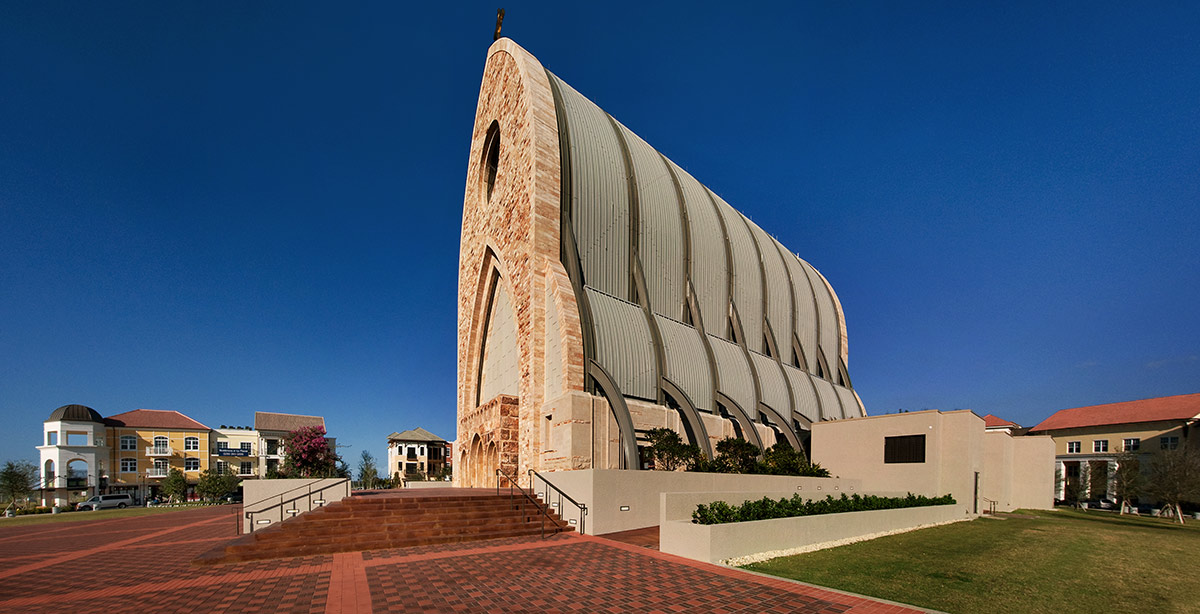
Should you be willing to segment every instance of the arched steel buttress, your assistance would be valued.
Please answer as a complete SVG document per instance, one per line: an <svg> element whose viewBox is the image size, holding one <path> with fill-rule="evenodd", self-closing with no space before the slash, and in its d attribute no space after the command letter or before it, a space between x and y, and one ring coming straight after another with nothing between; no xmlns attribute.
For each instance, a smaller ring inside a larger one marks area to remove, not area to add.
<svg viewBox="0 0 1200 614"><path fill-rule="evenodd" d="M776 426L782 433L792 447L803 454L804 453L798 437L793 428L790 420L786 420L776 411L767 404L760 402L759 407L760 412L764 413L774 422Z"/></svg>
<svg viewBox="0 0 1200 614"><path fill-rule="evenodd" d="M713 453L707 431L702 419L691 400L685 392L666 377L661 377L661 388L676 401L679 405L689 431L695 443L708 458L713 458Z"/></svg>
<svg viewBox="0 0 1200 614"><path fill-rule="evenodd" d="M609 402L610 409L617 420L622 449L625 460L625 468L640 469L639 456L632 419L624 396L617 385L605 370L592 359L587 365L587 374L595 381L601 392Z"/></svg>
<svg viewBox="0 0 1200 614"><path fill-rule="evenodd" d="M726 408L742 429L744 435L748 435L748 441L756 446L760 451L764 450L764 446L751 417L740 405L721 392L716 392L716 401Z"/></svg>

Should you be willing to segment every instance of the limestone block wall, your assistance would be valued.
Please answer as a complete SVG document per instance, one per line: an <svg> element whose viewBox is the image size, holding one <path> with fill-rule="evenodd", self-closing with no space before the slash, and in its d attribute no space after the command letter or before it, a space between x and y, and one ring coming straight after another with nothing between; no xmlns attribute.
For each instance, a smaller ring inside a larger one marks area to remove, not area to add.
<svg viewBox="0 0 1200 614"><path fill-rule="evenodd" d="M461 457L471 454L471 444L476 436L510 443L514 449L504 448L505 464L519 472L536 465L536 418L544 396L545 329L545 300L547 271L558 265L559 233L559 144L554 106L545 71L535 58L505 38L489 48L477 109L469 157L460 248L458 324L458 448ZM479 406L492 400L479 398L478 381L489 299L494 284L502 284L516 320L518 383L516 401L499 404L516 412L506 424L470 418ZM573 299L555 294L562 346L583 346ZM582 351L560 357L565 385L582 388ZM499 155L490 162L484 148L493 125L499 138ZM456 472L456 484L467 485L481 474ZM496 428L514 430L516 437L503 438ZM494 182L489 189L489 162L495 163Z"/></svg>

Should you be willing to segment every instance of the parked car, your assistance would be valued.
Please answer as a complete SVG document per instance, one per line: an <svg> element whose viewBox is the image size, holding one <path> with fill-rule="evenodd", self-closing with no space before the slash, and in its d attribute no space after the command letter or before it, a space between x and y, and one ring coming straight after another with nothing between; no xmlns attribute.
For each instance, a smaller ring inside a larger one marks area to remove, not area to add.
<svg viewBox="0 0 1200 614"><path fill-rule="evenodd" d="M128 494L95 495L88 500L78 503L76 510L94 510L113 508L118 508L122 509L131 506L133 502L132 496Z"/></svg>

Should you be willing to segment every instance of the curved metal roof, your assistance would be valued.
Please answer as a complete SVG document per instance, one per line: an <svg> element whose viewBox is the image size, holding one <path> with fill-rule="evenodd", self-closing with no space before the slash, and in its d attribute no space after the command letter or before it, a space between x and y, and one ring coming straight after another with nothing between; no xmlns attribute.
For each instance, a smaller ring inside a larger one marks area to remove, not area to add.
<svg viewBox="0 0 1200 614"><path fill-rule="evenodd" d="M104 423L104 418L95 410L89 407L78 404L68 404L55 409L44 422L67 421Z"/></svg>
<svg viewBox="0 0 1200 614"><path fill-rule="evenodd" d="M760 400L781 414L795 413L810 421L863 414L861 403L850 388L839 389L841 356L844 351L844 321L836 298L824 277L769 234L566 83L547 71L555 97L562 149L563 260L583 303L582 324L595 341L584 352L608 373L625 396L659 399L664 377L690 397L697 407L713 411L716 394L720 392L753 414Z"/></svg>

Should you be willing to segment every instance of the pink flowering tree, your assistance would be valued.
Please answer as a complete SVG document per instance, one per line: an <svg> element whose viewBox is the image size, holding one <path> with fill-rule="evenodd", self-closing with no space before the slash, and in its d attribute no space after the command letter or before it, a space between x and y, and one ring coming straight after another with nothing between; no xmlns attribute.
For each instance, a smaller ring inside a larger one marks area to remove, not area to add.
<svg viewBox="0 0 1200 614"><path fill-rule="evenodd" d="M280 473L287 477L332 477L337 475L339 458L327 439L324 427L323 426L303 427L292 432L284 439L284 457Z"/></svg>

